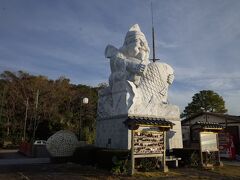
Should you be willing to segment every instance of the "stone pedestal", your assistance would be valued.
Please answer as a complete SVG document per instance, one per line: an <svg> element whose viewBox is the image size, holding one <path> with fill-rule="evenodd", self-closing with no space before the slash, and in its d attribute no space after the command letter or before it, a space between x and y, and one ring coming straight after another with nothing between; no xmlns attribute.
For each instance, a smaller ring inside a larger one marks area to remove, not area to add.
<svg viewBox="0 0 240 180"><path fill-rule="evenodd" d="M98 119L96 123L96 141L95 145L98 147L106 148L119 149L130 149L131 147L131 131L122 123L129 117L126 115L123 115L119 116L115 116L107 118ZM182 143L182 139L181 124L180 120L168 120L171 122L175 124L172 129L167 132L166 142L167 146L167 149L170 150L174 148L181 148L183 147Z"/></svg>
<svg viewBox="0 0 240 180"><path fill-rule="evenodd" d="M98 147L106 148L119 149L130 149L131 147L131 131L122 123L127 119L127 115L121 115L123 116L118 116L106 118L98 119L96 125L96 141L95 145Z"/></svg>
<svg viewBox="0 0 240 180"><path fill-rule="evenodd" d="M177 148L183 148L182 136L182 132L180 118L179 119L173 120L168 120L171 122L175 124L172 129L170 129L167 133L167 149L172 150L170 149Z"/></svg>

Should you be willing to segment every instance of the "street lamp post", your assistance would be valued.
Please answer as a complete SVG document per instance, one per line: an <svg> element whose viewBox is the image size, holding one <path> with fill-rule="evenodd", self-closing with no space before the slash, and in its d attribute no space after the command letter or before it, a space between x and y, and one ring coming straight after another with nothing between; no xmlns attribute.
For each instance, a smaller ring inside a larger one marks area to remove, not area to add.
<svg viewBox="0 0 240 180"><path fill-rule="evenodd" d="M79 122L78 127L79 127L78 130L78 139L80 142L81 138L81 128L82 124L81 113L81 109L83 104L88 104L88 100L89 101L87 97L81 97L80 105L79 114L79 120L78 124Z"/></svg>

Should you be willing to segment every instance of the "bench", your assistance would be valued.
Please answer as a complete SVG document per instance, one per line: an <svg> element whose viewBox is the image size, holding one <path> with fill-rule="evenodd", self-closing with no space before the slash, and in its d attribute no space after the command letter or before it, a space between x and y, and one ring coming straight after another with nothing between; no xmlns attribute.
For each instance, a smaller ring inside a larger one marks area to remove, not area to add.
<svg viewBox="0 0 240 180"><path fill-rule="evenodd" d="M166 156L166 163L169 162L174 162L174 167L177 168L178 166L178 161L179 161L182 159L180 158L175 157L171 156Z"/></svg>

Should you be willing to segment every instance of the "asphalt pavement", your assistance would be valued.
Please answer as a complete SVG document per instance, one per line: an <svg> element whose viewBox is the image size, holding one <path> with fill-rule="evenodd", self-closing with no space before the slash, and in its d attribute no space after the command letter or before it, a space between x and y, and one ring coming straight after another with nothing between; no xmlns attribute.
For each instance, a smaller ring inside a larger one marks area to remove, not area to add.
<svg viewBox="0 0 240 180"><path fill-rule="evenodd" d="M41 158L34 158L26 156L20 153L19 153L18 149L11 150L1 149L0 150L0 166L3 165L12 165L37 164L43 164L50 163L50 158L45 158L47 157ZM240 161L232 160L222 160L223 164L225 165L240 166Z"/></svg>
<svg viewBox="0 0 240 180"><path fill-rule="evenodd" d="M28 157L18 152L18 150L9 150L1 149L0 152L0 166L3 165L15 165L32 164L37 164L50 163L50 158L36 158Z"/></svg>
<svg viewBox="0 0 240 180"><path fill-rule="evenodd" d="M229 161L223 160L225 161L222 161L224 165L238 166L240 166L240 161L232 160L233 161L227 160Z"/></svg>

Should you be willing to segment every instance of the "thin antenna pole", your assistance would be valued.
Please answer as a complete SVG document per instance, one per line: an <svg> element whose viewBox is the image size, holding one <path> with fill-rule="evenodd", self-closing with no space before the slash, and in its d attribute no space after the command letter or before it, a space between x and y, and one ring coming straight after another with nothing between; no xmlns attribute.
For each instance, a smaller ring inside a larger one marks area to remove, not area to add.
<svg viewBox="0 0 240 180"><path fill-rule="evenodd" d="M157 61L156 60L155 55L155 43L154 30L153 16L153 12L152 1L151 3L151 8L152 22L152 42L153 56L153 62Z"/></svg>

